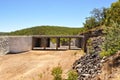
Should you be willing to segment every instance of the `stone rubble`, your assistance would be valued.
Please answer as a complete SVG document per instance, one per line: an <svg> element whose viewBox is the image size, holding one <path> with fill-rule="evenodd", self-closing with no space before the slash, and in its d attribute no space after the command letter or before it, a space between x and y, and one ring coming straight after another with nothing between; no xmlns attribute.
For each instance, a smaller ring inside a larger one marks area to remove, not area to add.
<svg viewBox="0 0 120 80"><path fill-rule="evenodd" d="M8 37L0 37L0 55L4 55L8 53L9 51L9 42Z"/></svg>
<svg viewBox="0 0 120 80"><path fill-rule="evenodd" d="M90 43L92 48L91 49L93 50L88 49L92 52L90 53L88 53L80 58L81 59L76 60L73 65L73 70L74 68L77 72L79 76L78 75L78 80L95 80L93 78L99 74L100 72L101 74L102 62L104 62L104 59L101 59L100 55L99 54L101 50L101 46L103 41L104 41L104 37L103 39L100 35L99 37L95 37L91 38L91 42Z"/></svg>

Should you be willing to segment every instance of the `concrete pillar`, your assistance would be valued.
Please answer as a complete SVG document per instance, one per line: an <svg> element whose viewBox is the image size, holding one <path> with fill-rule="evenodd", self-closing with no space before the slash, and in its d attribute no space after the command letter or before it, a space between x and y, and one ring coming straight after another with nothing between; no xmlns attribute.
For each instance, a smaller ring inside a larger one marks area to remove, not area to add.
<svg viewBox="0 0 120 80"><path fill-rule="evenodd" d="M84 50L83 48L84 52L87 52L87 42L89 38L89 36L85 36L83 39L83 44Z"/></svg>
<svg viewBox="0 0 120 80"><path fill-rule="evenodd" d="M71 48L71 38L69 38L69 51Z"/></svg>
<svg viewBox="0 0 120 80"><path fill-rule="evenodd" d="M56 50L57 50L59 46L60 48L60 38L56 38Z"/></svg>
<svg viewBox="0 0 120 80"><path fill-rule="evenodd" d="M46 48L46 38L43 38L43 46L45 50Z"/></svg>
<svg viewBox="0 0 120 80"><path fill-rule="evenodd" d="M32 41L32 51L34 49L35 45L35 38L33 36Z"/></svg>
<svg viewBox="0 0 120 80"><path fill-rule="evenodd" d="M85 37L83 37L81 43L82 43L81 47L83 51L84 49L84 52L86 52L85 47L86 49L86 44L85 43L86 41Z"/></svg>

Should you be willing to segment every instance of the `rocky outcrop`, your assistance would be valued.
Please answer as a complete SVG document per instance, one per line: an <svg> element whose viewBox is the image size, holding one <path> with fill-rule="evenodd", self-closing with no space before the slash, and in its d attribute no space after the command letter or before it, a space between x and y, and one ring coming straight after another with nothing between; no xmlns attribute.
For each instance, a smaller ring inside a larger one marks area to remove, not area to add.
<svg viewBox="0 0 120 80"><path fill-rule="evenodd" d="M74 69L78 72L79 78L78 76L78 80L96 80L98 79L94 79L97 75L101 73L102 64L104 61L104 57L102 60L100 57L99 53L100 53L102 49L101 50L101 46L104 41L104 37L101 36L95 37L90 38L87 44L87 54L86 54L78 60L77 59L73 65L73 69Z"/></svg>
<svg viewBox="0 0 120 80"><path fill-rule="evenodd" d="M4 55L8 53L9 51L9 41L8 37L0 37L0 55Z"/></svg>
<svg viewBox="0 0 120 80"><path fill-rule="evenodd" d="M97 37L88 38L90 39L87 41L87 53L92 54L96 53L99 54L101 52L102 48L101 48L103 41L104 43L105 38L101 36L99 36Z"/></svg>
<svg viewBox="0 0 120 80"><path fill-rule="evenodd" d="M104 33L102 28L97 28L99 29L91 30L90 30L86 32L80 34L80 35L84 35L84 51L87 52L87 41L91 38L101 36L102 36L106 33Z"/></svg>

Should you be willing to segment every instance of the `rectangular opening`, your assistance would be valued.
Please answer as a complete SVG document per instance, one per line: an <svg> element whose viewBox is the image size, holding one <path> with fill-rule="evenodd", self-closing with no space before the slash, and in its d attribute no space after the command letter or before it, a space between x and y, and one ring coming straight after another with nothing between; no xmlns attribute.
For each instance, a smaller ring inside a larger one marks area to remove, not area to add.
<svg viewBox="0 0 120 80"><path fill-rule="evenodd" d="M34 47L41 47L41 38L35 38L34 42L35 40L34 44L35 42Z"/></svg>
<svg viewBox="0 0 120 80"><path fill-rule="evenodd" d="M83 37L77 36L65 36L67 37L63 36L53 36L55 37L51 36L53 37L49 36L45 37L47 36L37 36L35 37L34 35L33 39L32 43L33 41L33 48L31 49L79 49L83 48L84 43L83 39L84 41Z"/></svg>

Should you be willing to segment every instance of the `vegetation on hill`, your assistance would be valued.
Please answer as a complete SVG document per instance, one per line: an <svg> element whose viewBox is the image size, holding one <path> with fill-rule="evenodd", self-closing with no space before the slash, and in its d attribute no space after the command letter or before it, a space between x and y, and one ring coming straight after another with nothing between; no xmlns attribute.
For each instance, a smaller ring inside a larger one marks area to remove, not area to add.
<svg viewBox="0 0 120 80"><path fill-rule="evenodd" d="M111 4L112 5L108 8L104 8L98 9L96 8L94 9L90 12L91 16L86 18L85 22L83 24L85 29L87 30L98 27L102 25L108 26L112 26L113 24L113 22L119 24L120 24L120 0L117 1Z"/></svg>
<svg viewBox="0 0 120 80"><path fill-rule="evenodd" d="M105 41L103 45L103 51L101 53L102 56L108 56L114 54L119 50L120 50L120 32L119 34L120 30L120 0L119 0L116 2L112 3L111 7L109 9L108 7L106 18L106 23L105 21L106 26L104 30L105 30L106 35L105 36Z"/></svg>
<svg viewBox="0 0 120 80"><path fill-rule="evenodd" d="M90 12L91 16L86 18L85 22L83 24L85 29L87 30L95 28L100 26L104 24L105 23L106 15L107 8L103 8L99 9L96 8L94 9Z"/></svg>
<svg viewBox="0 0 120 80"><path fill-rule="evenodd" d="M9 33L5 32L0 32L0 35L7 35Z"/></svg>
<svg viewBox="0 0 120 80"><path fill-rule="evenodd" d="M113 3L112 3L110 8L108 8L106 15L106 17L105 22L107 26L112 26L113 22L120 24L120 0L117 1Z"/></svg>
<svg viewBox="0 0 120 80"><path fill-rule="evenodd" d="M79 33L84 31L84 28L70 28L66 27L54 26L35 26L37 27L28 28L20 30L19 30L9 33L9 35L77 35Z"/></svg>
<svg viewBox="0 0 120 80"><path fill-rule="evenodd" d="M84 24L84 27L87 31L99 28L101 28L101 26L106 34L105 37L105 40L103 44L102 49L103 49L101 53L102 56L107 56L111 55L115 53L119 50L120 50L120 32L119 34L120 30L120 0L115 1L117 2L112 3L110 7L109 8L93 9L93 11L91 11L91 16L86 18L86 20Z"/></svg>
<svg viewBox="0 0 120 80"><path fill-rule="evenodd" d="M106 35L105 36L105 40L103 45L102 48L103 49L101 53L100 53L102 57L105 56L109 56L116 53L119 49L120 51L120 32L119 34L120 30L120 25L118 23L114 23L113 22L112 27L105 27L104 32L105 30Z"/></svg>

